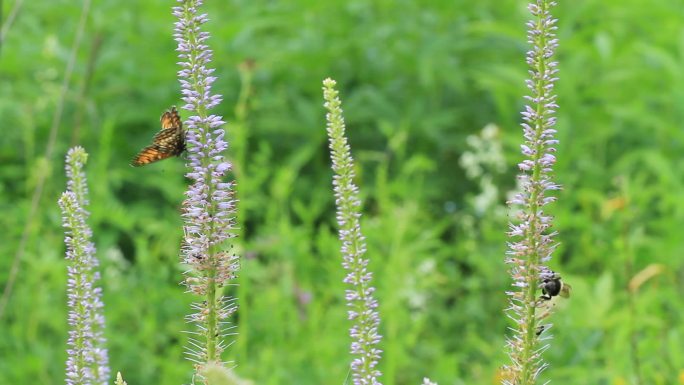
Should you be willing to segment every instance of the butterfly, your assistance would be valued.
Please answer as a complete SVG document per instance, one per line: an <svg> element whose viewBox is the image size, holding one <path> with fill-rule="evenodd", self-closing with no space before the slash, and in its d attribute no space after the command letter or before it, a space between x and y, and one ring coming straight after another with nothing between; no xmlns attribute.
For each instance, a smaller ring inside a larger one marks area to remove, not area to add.
<svg viewBox="0 0 684 385"><path fill-rule="evenodd" d="M156 134L152 140L152 144L142 149L131 162L131 166L138 167L174 156L180 155L185 149L185 133L182 127L182 121L174 105L170 110L163 113L160 119L161 125L161 131Z"/></svg>

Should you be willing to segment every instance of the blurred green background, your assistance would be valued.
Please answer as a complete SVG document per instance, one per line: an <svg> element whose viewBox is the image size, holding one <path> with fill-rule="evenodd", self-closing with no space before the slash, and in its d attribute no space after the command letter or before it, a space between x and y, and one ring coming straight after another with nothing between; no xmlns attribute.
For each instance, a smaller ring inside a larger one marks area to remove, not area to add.
<svg viewBox="0 0 684 385"><path fill-rule="evenodd" d="M325 131L321 81L329 75L338 81L365 206L363 225L380 301L384 385L417 384L425 375L442 384L497 384L497 368L507 360L503 346L509 322L503 313L509 281L505 264L506 194L514 188L521 136L519 113L524 95L527 3L513 0L451 1L330 0L249 1L206 1L217 80L214 89L225 98L215 112L224 116L231 145L227 154L235 164L240 209L242 272L233 294L240 298L236 338L226 354L240 375L260 385L348 383L349 341ZM64 189L63 158L69 146L81 144L90 154L91 221L102 269L112 370L123 372L130 385L189 383L192 364L181 357L190 299L183 291L178 253L182 231L179 210L186 184L182 158L135 169L128 162L158 129L158 115L180 101L170 1L94 1L91 7L67 93L60 92L81 12L81 1L24 2L0 49L0 115L2 119L0 166L0 283L5 287L15 255L22 254L16 284L0 321L0 384L63 384L66 354L65 261L58 196ZM561 245L550 264L573 288L572 298L558 303L544 378L558 384L684 384L684 229L684 0L562 0L553 12L559 20L560 60L557 181L564 187L552 208ZM52 155L46 158L50 128L62 97L65 103ZM46 181L35 215L29 219L31 199L42 177ZM3 21L17 1L4 1ZM29 234L23 247L19 243L25 227Z"/></svg>

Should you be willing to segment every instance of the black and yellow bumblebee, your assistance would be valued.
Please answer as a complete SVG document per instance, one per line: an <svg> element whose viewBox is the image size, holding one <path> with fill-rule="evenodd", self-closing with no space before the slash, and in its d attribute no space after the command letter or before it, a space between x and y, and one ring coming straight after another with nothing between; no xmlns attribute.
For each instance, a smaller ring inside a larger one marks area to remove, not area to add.
<svg viewBox="0 0 684 385"><path fill-rule="evenodd" d="M544 274L542 278L541 288L542 292L540 299L547 301L551 300L554 296L560 296L567 299L570 295L571 290L571 286L563 282L560 275L553 271L549 270L548 273Z"/></svg>

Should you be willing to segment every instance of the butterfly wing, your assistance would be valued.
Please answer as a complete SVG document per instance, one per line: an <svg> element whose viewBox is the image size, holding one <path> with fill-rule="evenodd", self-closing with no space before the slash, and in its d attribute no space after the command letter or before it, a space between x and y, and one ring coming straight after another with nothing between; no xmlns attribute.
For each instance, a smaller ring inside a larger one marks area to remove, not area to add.
<svg viewBox="0 0 684 385"><path fill-rule="evenodd" d="M182 128L182 121L174 106L170 111L165 112L160 119L162 130L154 136L153 140L151 145L146 147L138 153L131 163L132 166L137 167L141 166L174 156L180 155L184 151L185 147L184 132Z"/></svg>
<svg viewBox="0 0 684 385"><path fill-rule="evenodd" d="M182 122L180 117L177 111L175 105L168 111L164 112L160 118L160 122L161 124L162 130L172 128L182 130Z"/></svg>
<svg viewBox="0 0 684 385"><path fill-rule="evenodd" d="M137 167L145 165L174 156L178 155L181 151L175 151L173 147L162 145L157 144L153 144L146 147L138 153L131 163L132 166Z"/></svg>

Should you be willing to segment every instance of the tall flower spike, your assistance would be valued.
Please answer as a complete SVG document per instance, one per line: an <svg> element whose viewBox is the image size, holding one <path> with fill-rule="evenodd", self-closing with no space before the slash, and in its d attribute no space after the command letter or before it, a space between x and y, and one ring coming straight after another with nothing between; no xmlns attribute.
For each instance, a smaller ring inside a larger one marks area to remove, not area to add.
<svg viewBox="0 0 684 385"><path fill-rule="evenodd" d="M211 85L217 78L210 76L214 70L208 67L213 54L206 44L210 34L199 29L208 19L206 14L199 14L198 9L202 4L202 0L179 0L179 6L173 8L173 15L177 18L174 36L177 43L181 69L178 73L184 104L183 108L192 114L184 124L187 128L186 141L188 156L186 176L192 181L188 189L184 203L184 245L182 249L183 262L190 266L185 281L188 291L200 296L202 300L193 305L194 313L188 316L188 320L196 324L198 330L190 340L187 352L188 359L196 363L196 375L200 377L206 363L221 364L221 354L225 348L225 330L221 327L236 309L235 301L221 295L222 289L235 275L238 269L238 256L222 249L228 239L237 236L235 230L235 205L233 184L225 180L232 165L224 159L223 152L229 146L224 139L223 123L221 116L211 115L207 112L221 101L221 95L211 95Z"/></svg>
<svg viewBox="0 0 684 385"><path fill-rule="evenodd" d="M69 262L67 291L69 312L69 324L71 328L68 341L66 379L67 385L94 384L107 384L109 379L108 353L105 347L106 341L104 335L105 321L103 313L102 291L96 284L100 277L96 269L99 263L95 256L95 247L91 240L92 233L86 222L88 214L84 207L88 201L88 191L83 167L87 159L87 154L80 146L69 150L66 160L67 187L68 191L62 194L59 203L63 216L63 224L66 230L65 242L67 247L66 258Z"/></svg>
<svg viewBox="0 0 684 385"><path fill-rule="evenodd" d="M521 190L508 204L522 206L517 214L517 223L511 223L506 263L511 265L510 271L513 279L513 290L509 291L510 303L507 313L514 322L514 335L507 340L511 363L504 367L503 385L525 385L534 384L539 374L547 365L542 358L542 354L549 346L542 344L541 334L551 325L542 325L541 321L549 315L550 307L537 297L541 280L549 278L550 270L545 265L557 245L553 240L554 232L550 230L553 218L543 211L543 207L557 199L546 194L560 188L552 179L553 166L556 160L554 147L558 142L555 138L555 124L556 96L552 93L557 71L557 63L551 60L557 45L555 36L556 20L551 17L550 8L557 3L547 0L536 0L527 6L534 19L528 22L528 43L533 47L527 54L527 62L530 68L530 79L525 82L532 94L526 97L529 103L522 113L524 143L520 146L525 159L519 163Z"/></svg>
<svg viewBox="0 0 684 385"><path fill-rule="evenodd" d="M337 208L337 219L339 226L339 237L342 243L343 266L348 272L343 282L351 285L351 289L346 290L349 319L354 321L349 333L352 338L351 353L356 356L350 364L354 385L367 385L380 384L377 379L382 374L375 368L381 356L382 351L376 348L381 339L378 330L380 320L376 309L378 305L373 296L375 289L371 284L372 273L367 270L368 259L363 258L366 248L365 239L361 232L359 221L361 204L358 194L358 187L353 183L354 173L354 166L345 134L345 126L342 114L341 102L334 87L336 83L333 79L326 79L323 83L325 106L328 111L326 116L332 163L332 168L335 173L333 183Z"/></svg>

